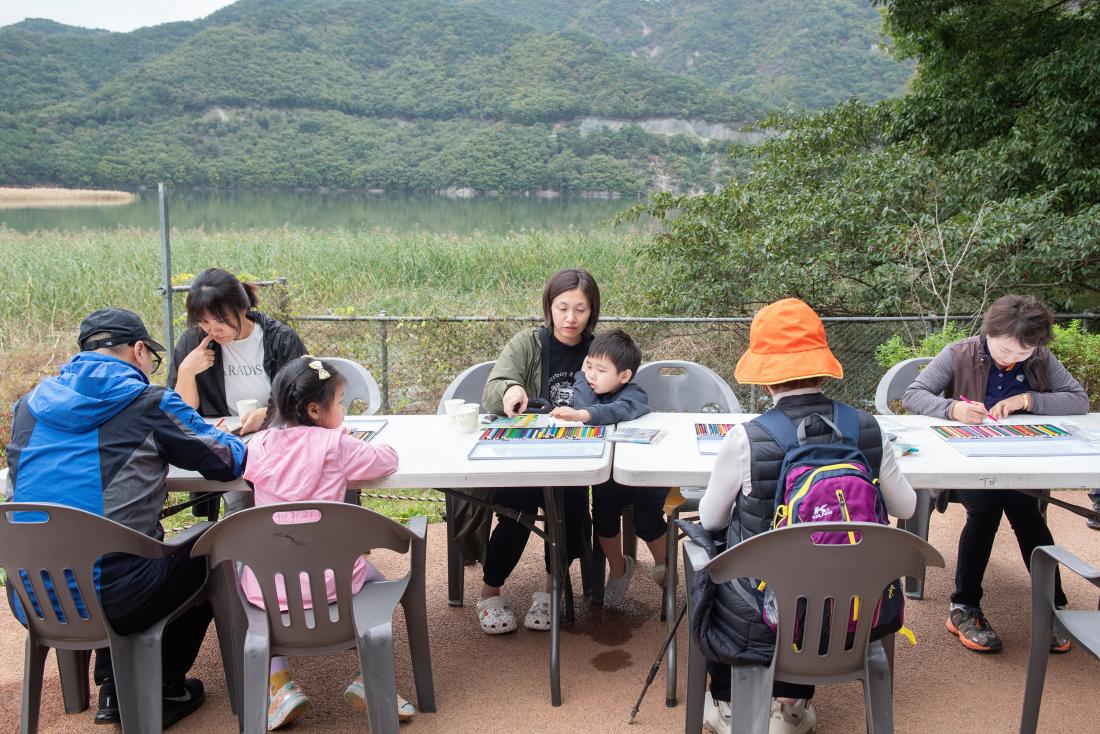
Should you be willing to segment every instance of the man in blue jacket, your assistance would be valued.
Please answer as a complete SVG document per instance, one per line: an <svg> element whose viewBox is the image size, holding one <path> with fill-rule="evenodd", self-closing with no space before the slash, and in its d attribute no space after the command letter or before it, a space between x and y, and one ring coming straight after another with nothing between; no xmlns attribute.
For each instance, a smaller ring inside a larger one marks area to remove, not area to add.
<svg viewBox="0 0 1100 734"><path fill-rule="evenodd" d="M11 489L15 502L53 502L93 512L159 540L164 537L158 514L166 499L165 480L169 464L200 472L205 478L227 481L241 476L246 450L240 439L211 427L172 390L149 383L149 376L159 367L164 347L152 340L139 315L119 308L95 311L82 322L78 342L81 351L62 367L58 376L44 380L14 405L11 443L7 447ZM106 616L116 631L124 635L143 631L181 604L206 582L205 559L191 559L189 543L167 558L149 559L116 553L100 558L99 592ZM194 662L212 616L209 603L193 608L166 627L163 644L165 728L196 710L205 698L201 681L185 677ZM112 723L120 721L108 648L96 651L94 678L100 689L96 723Z"/></svg>

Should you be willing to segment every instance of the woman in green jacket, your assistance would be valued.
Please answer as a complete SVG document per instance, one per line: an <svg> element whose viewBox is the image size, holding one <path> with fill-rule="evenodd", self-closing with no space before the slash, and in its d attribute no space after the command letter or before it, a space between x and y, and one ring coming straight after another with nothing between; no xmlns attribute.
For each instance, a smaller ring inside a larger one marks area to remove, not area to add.
<svg viewBox="0 0 1100 734"><path fill-rule="evenodd" d="M555 274L546 284L542 298L544 325L518 332L505 346L494 366L483 392L482 405L486 411L511 416L524 412L533 397L548 401L551 407L572 406L574 376L581 368L599 316L600 296L596 280L584 270L566 269ZM516 617L501 594L501 588L517 564L528 541L531 530L509 518L499 517L497 525L490 536L484 566L484 584L477 609L480 625L488 635L515 631ZM581 556L583 519L587 503L587 487L566 489L563 521L568 561ZM538 487L498 489L495 496L496 503L525 513L533 513L543 505L543 489ZM546 630L550 629L550 595L546 590L535 592L524 622L527 629ZM546 561L548 590L550 562Z"/></svg>

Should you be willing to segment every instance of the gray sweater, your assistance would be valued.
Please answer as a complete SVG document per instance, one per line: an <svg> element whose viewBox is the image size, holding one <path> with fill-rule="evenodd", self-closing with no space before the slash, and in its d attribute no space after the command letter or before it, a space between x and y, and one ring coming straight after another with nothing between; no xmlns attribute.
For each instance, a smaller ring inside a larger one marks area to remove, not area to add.
<svg viewBox="0 0 1100 734"><path fill-rule="evenodd" d="M606 425L634 419L649 413L648 396L644 389L633 382L629 382L616 392L597 395L589 385L582 371L578 371L575 375L573 406L577 410L584 409L590 413L589 425Z"/></svg>
<svg viewBox="0 0 1100 734"><path fill-rule="evenodd" d="M946 346L924 369L904 393L902 401L904 406L913 413L951 420L950 409L957 400L960 379L957 372L988 370L988 359L979 358L979 337L972 337ZM1035 360L1037 364L1027 364L1032 375L1041 375L1049 386L1048 390L1036 391L1034 381L1032 385L1030 413L1042 415L1071 415L1088 413L1089 407L1088 397L1081 385L1062 365L1048 349L1038 349L1028 362ZM985 393L984 387L980 393L968 396L979 401Z"/></svg>

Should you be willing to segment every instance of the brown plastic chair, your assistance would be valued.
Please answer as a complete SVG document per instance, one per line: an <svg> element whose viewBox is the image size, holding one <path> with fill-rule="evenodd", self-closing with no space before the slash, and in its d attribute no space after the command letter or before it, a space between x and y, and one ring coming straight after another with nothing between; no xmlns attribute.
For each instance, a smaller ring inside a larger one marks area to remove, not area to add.
<svg viewBox="0 0 1100 734"><path fill-rule="evenodd" d="M685 544L685 576L690 588L694 574L705 570L715 584L743 577L765 580L776 596L780 617L776 637L776 652L770 666L750 665L732 666L731 731L742 733L768 731L773 680L812 685L842 682L855 679L864 681L868 731L877 734L893 732L892 691L892 636L870 643L873 614L859 614L850 648L846 646L850 599L867 600L862 609L873 608L889 583L901 576L915 575L927 566L944 567L943 558L930 544L905 531L871 523L810 523L795 525L757 535L708 560L705 551L690 541ZM688 682L685 731L694 734L701 730L706 678L706 661L695 642L689 645ZM861 536L856 544L814 545L811 534L826 531L857 531ZM798 600L805 599L805 613L800 624L801 648L794 649ZM831 599L834 606L829 627L823 629L823 611ZM824 635L828 643L826 653L819 653ZM695 614L690 593L688 616Z"/></svg>
<svg viewBox="0 0 1100 734"><path fill-rule="evenodd" d="M246 565L254 572L263 594L265 610L247 603L238 583L234 584L242 613L233 620L245 619L246 629L234 630L237 652L243 654L241 719L244 733L266 733L270 655L318 656L356 647L365 681L371 731L377 734L398 732L398 724L392 628L392 615L399 602L404 609L420 711L435 712L425 595L426 518L412 518L407 527L367 509L338 502L298 502L257 507L229 516L205 533L192 549L192 556L207 555L211 569L225 563ZM410 569L402 578L366 583L358 593L350 593L354 560L371 549L386 549L410 555ZM307 574L312 599L327 599L324 577L326 569L335 577L336 599L321 615L304 606L299 578ZM316 521L288 524L278 522L277 514L315 509L320 515ZM277 574L286 579L288 611L280 613L275 581Z"/></svg>
<svg viewBox="0 0 1100 734"><path fill-rule="evenodd" d="M1032 594L1032 620L1029 662L1020 730L1021 734L1034 734L1037 727L1051 638L1053 634L1067 637L1094 657L1100 659L1100 611L1080 610L1057 610L1054 602L1055 574L1060 563L1095 586L1100 587L1100 571L1060 546L1052 545L1035 547L1031 560Z"/></svg>
<svg viewBox="0 0 1100 734"><path fill-rule="evenodd" d="M22 709L19 732L29 734L38 730L44 664L49 648L55 648L68 713L84 710L88 703L88 652L99 647L110 647L123 730L127 732L158 732L162 730L162 681L161 644L166 624L207 598L204 587L169 615L139 634L125 635L114 633L103 612L93 578L96 559L108 553L123 553L149 558L166 557L203 530L209 524L196 525L189 533L166 544L103 517L78 509L50 503L5 503L0 514L0 564L8 575L9 603L17 596L27 621Z"/></svg>

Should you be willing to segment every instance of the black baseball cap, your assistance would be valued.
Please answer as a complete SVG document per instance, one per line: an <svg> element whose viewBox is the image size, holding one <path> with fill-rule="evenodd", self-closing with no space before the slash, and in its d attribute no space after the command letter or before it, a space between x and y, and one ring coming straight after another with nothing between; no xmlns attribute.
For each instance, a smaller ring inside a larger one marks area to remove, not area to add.
<svg viewBox="0 0 1100 734"><path fill-rule="evenodd" d="M83 351L88 351L127 344L140 340L155 352L165 352L166 348L152 339L140 316L131 311L123 309L101 309L92 313L82 321L78 341L79 348ZM110 336L87 342L89 336L106 333Z"/></svg>

